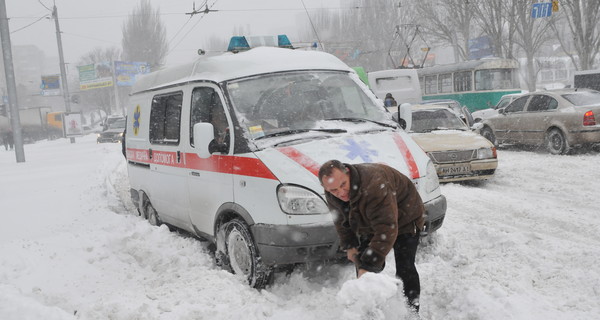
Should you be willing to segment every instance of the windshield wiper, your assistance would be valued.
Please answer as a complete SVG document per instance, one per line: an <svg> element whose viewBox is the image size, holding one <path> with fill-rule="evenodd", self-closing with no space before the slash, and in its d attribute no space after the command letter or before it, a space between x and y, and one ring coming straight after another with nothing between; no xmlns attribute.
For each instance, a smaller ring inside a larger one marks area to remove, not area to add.
<svg viewBox="0 0 600 320"><path fill-rule="evenodd" d="M329 118L324 120L327 121L333 121L335 120L353 122L369 122L374 123L379 125L396 129L399 128L395 125L392 125L381 122L380 122L373 120L361 118L346 117L342 117L340 118Z"/></svg>
<svg viewBox="0 0 600 320"><path fill-rule="evenodd" d="M434 128L430 128L424 129L421 131L419 132L429 132L443 130L457 130L466 131L466 129L464 128L456 128L440 127L436 127Z"/></svg>
<svg viewBox="0 0 600 320"><path fill-rule="evenodd" d="M314 131L333 133L345 133L348 131L344 129L322 129L314 128L312 129L294 129L281 131L268 134L256 138L253 140L256 140L273 137L280 136L290 135L307 132Z"/></svg>

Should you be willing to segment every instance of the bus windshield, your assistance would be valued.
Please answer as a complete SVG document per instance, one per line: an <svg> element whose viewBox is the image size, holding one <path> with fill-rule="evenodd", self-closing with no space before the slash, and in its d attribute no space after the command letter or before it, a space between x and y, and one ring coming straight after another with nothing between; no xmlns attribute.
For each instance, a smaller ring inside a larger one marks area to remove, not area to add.
<svg viewBox="0 0 600 320"><path fill-rule="evenodd" d="M359 85L345 72L309 71L297 71L263 75L227 83L227 90L240 123L250 138L257 138L270 135L278 132L288 132L322 127L319 121L333 119L360 119L373 122L393 123L383 107L377 105L375 100L369 98Z"/></svg>
<svg viewBox="0 0 600 320"><path fill-rule="evenodd" d="M508 69L490 69L486 70L479 70L475 71L475 90L488 90L511 89L516 87L512 80L512 70Z"/></svg>

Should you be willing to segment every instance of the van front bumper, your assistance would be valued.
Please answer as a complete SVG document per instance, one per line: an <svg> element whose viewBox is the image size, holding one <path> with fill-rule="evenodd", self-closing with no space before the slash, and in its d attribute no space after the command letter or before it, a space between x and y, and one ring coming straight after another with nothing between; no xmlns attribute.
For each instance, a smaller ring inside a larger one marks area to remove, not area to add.
<svg viewBox="0 0 600 320"><path fill-rule="evenodd" d="M329 224L309 225L278 225L256 224L250 227L260 255L263 263L269 266L284 265L314 261L332 260L345 257L345 253L339 250L339 239L333 223Z"/></svg>
<svg viewBox="0 0 600 320"><path fill-rule="evenodd" d="M425 203L424 204L426 212L425 215L425 230L420 234L424 236L430 233L435 231L440 228L444 220L447 207L447 204L445 196L441 195L436 198Z"/></svg>

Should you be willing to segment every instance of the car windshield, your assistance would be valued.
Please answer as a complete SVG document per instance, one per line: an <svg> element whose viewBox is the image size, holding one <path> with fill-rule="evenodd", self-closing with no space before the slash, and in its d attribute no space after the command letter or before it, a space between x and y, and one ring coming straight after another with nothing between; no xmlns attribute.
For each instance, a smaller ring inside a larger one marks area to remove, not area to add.
<svg viewBox="0 0 600 320"><path fill-rule="evenodd" d="M332 120L356 122L383 123L387 125L394 125L384 108L376 104L350 76L347 72L307 71L299 71L264 75L235 81L227 83L227 90L238 118L242 127L251 139L280 135L284 133L292 134L314 129L325 130L331 130L336 126Z"/></svg>
<svg viewBox="0 0 600 320"><path fill-rule="evenodd" d="M125 119L119 119L109 125L109 129L124 129L126 125Z"/></svg>
<svg viewBox="0 0 600 320"><path fill-rule="evenodd" d="M467 130L467 128L463 121L452 112L446 109L429 109L427 110L423 110L413 111L412 116L412 131L420 133L429 132L436 130Z"/></svg>
<svg viewBox="0 0 600 320"><path fill-rule="evenodd" d="M561 96L576 106L585 106L589 105L600 104L600 92L594 91L582 91L578 92L575 92L567 94L564 94Z"/></svg>

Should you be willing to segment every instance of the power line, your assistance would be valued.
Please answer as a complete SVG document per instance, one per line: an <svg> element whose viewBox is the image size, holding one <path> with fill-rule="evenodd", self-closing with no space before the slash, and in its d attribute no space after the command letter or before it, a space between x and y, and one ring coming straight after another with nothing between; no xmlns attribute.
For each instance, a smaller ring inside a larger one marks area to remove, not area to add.
<svg viewBox="0 0 600 320"><path fill-rule="evenodd" d="M10 32L12 34L29 27L43 19L49 17L49 15L45 15L43 16L38 18L38 19L31 23L18 29L14 30Z"/></svg>
<svg viewBox="0 0 600 320"><path fill-rule="evenodd" d="M185 34L179 41L176 45L169 49L169 51L165 54L167 55L171 53L187 36L199 23L208 13L204 13L196 22ZM219 0L215 0L211 6L209 8L208 5L208 0L206 0L206 3L207 11L210 12L210 10L218 1ZM192 14L191 17L193 16Z"/></svg>

